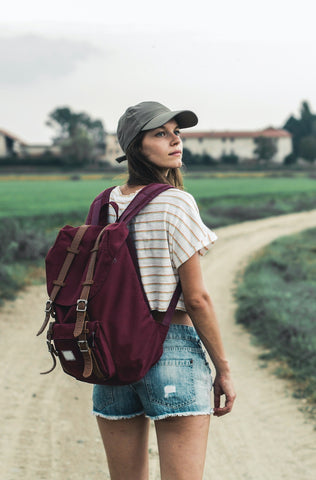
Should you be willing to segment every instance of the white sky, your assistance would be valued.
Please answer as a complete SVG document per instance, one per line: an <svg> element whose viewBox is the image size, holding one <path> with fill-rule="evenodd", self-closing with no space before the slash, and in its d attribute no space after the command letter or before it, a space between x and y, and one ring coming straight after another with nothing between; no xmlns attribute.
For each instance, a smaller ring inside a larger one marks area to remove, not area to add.
<svg viewBox="0 0 316 480"><path fill-rule="evenodd" d="M93 118L100 118L108 131L114 131L119 117L128 106L143 100L158 100L173 109L190 108L196 112L200 120L197 129L254 129L269 126L282 126L290 114L297 114L302 101L307 100L316 109L315 17L316 7L314 0L267 0L263 1L245 0L184 0L180 2L143 0L118 0L111 2L104 0L55 0L49 3L37 0L12 0L1 7L0 20L0 127L8 130L27 141L37 143L49 141L53 133L45 124L49 112L58 106L68 105L76 111L85 111Z"/></svg>

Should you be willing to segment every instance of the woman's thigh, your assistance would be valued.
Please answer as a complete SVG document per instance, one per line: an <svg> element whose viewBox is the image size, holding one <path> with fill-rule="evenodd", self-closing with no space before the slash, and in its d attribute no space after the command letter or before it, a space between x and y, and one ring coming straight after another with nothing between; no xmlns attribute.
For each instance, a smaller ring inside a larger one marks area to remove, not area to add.
<svg viewBox="0 0 316 480"><path fill-rule="evenodd" d="M159 452L161 475L161 480L169 479L178 480L202 480L204 467L210 420L210 415L195 415L197 416L172 417L154 422L155 424Z"/></svg>
<svg viewBox="0 0 316 480"><path fill-rule="evenodd" d="M101 434L108 462L111 480L148 480L148 446L149 420L143 415L126 419L110 420L101 417L97 417L98 426Z"/></svg>

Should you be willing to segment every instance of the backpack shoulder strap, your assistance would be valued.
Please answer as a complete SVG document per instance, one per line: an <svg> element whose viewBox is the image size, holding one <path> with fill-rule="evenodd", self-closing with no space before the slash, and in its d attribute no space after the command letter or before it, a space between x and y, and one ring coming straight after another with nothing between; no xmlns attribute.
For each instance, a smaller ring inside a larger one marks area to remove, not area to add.
<svg viewBox="0 0 316 480"><path fill-rule="evenodd" d="M132 219L132 218L138 214L140 210L144 208L148 203L158 195L167 189L174 188L170 185L166 184L155 184L150 184L142 188L132 201L130 203L119 218L119 222L123 221L128 224Z"/></svg>
<svg viewBox="0 0 316 480"><path fill-rule="evenodd" d="M111 192L115 187L116 186L109 188L100 193L93 201L90 207L88 215L86 219L85 224L93 225L97 225L99 224L99 220L100 214L102 207L108 203L109 203L110 195Z"/></svg>

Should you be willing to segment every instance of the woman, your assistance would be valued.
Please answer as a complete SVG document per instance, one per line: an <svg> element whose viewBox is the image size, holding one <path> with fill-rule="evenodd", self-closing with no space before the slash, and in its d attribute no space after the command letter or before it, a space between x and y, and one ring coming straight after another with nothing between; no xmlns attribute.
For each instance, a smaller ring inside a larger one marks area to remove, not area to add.
<svg viewBox="0 0 316 480"><path fill-rule="evenodd" d="M235 397L229 369L211 299L203 283L199 258L216 239L216 235L203 224L193 197L184 191L180 170L182 163L182 143L179 129L194 126L197 122L197 116L191 111L172 111L157 102L143 102L127 109L120 119L117 131L118 140L125 155L116 160L120 162L127 159L129 176L126 184L111 191L111 200L119 205L120 214L143 186L152 183L168 183L177 188L167 190L156 197L138 214L130 226L137 252L143 285L156 321L160 322L180 277L182 292L164 346L164 353L159 361L139 383L122 386L94 386L94 410L105 448L112 480L148 480L148 435L150 418L155 422L162 480L202 480L211 412L220 417L231 411ZM210 402L212 379L201 341L206 349L216 369L214 384L214 410ZM224 406L219 403L222 394L225 398Z"/></svg>

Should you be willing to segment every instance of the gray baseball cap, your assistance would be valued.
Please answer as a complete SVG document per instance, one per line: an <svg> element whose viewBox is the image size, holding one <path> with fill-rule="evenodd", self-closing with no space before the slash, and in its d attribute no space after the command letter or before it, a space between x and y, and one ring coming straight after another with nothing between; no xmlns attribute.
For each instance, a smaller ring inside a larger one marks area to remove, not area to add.
<svg viewBox="0 0 316 480"><path fill-rule="evenodd" d="M186 128L194 126L198 123L198 119L195 113L189 110L172 111L160 103L151 101L146 101L130 107L126 111L119 119L117 130L117 136L120 146L125 154L129 145L139 132L158 128L174 118L175 118L178 124L179 128ZM126 155L116 158L116 162L120 163L126 159Z"/></svg>

